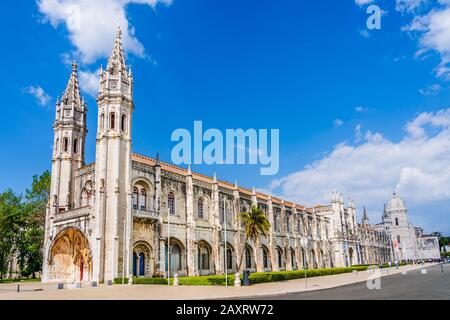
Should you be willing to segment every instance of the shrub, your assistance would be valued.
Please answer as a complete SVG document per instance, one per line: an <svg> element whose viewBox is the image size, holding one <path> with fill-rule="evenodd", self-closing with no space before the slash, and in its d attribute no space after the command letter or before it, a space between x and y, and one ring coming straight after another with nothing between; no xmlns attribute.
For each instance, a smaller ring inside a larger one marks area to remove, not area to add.
<svg viewBox="0 0 450 320"><path fill-rule="evenodd" d="M133 284L138 284L155 285L167 285L167 279L165 278L133 278Z"/></svg>
<svg viewBox="0 0 450 320"><path fill-rule="evenodd" d="M128 284L129 278L115 278L113 281L114 284L120 284L125 283L123 284ZM122 283L122 279L124 280Z"/></svg>

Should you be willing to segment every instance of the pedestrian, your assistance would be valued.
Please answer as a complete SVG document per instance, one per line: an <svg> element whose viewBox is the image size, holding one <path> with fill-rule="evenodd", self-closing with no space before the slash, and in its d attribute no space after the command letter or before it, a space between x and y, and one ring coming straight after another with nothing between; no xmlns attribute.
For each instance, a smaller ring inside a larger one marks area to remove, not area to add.
<svg viewBox="0 0 450 320"><path fill-rule="evenodd" d="M444 273L443 266L443 264L441 264L441 272Z"/></svg>

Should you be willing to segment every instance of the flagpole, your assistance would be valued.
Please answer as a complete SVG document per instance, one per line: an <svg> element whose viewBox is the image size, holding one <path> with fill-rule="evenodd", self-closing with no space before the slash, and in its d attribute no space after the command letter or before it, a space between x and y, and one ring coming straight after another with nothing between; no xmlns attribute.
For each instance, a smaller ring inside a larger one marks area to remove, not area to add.
<svg viewBox="0 0 450 320"><path fill-rule="evenodd" d="M225 278L226 286L228 286L228 281L227 274L228 276L227 269L227 214L225 211L224 215L225 215L224 219L225 223L225 233L224 237L225 241L225 260L224 258L225 264ZM224 207L225 209L225 206Z"/></svg>
<svg viewBox="0 0 450 320"><path fill-rule="evenodd" d="M170 209L168 205L167 215L168 213L167 220L168 226L168 230L167 251L167 272L168 286L170 286Z"/></svg>

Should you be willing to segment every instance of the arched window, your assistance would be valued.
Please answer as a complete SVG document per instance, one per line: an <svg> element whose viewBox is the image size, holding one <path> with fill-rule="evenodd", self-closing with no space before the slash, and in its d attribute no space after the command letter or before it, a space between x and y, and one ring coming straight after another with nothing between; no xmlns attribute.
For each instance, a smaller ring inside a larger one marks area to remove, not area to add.
<svg viewBox="0 0 450 320"><path fill-rule="evenodd" d="M203 200L201 197L198 201L197 205L197 209L198 217L199 219L203 219L204 217L204 213L203 208L204 210L203 204Z"/></svg>
<svg viewBox="0 0 450 320"><path fill-rule="evenodd" d="M303 235L303 233L301 221L301 217L299 216L297 220L297 225L298 233L301 235Z"/></svg>
<svg viewBox="0 0 450 320"><path fill-rule="evenodd" d="M291 231L290 216L291 215L287 213L286 216L287 232L290 233Z"/></svg>
<svg viewBox="0 0 450 320"><path fill-rule="evenodd" d="M138 205L139 193L138 188L134 187L133 189L132 202L133 209L136 210L138 209Z"/></svg>
<svg viewBox="0 0 450 320"><path fill-rule="evenodd" d="M78 139L74 139L73 146L73 153L76 154L78 153Z"/></svg>
<svg viewBox="0 0 450 320"><path fill-rule="evenodd" d="M145 276L145 265L146 267L145 255L142 251L139 255L139 276Z"/></svg>
<svg viewBox="0 0 450 320"><path fill-rule="evenodd" d="M168 196L168 206L169 214L171 215L175 215L175 197L173 193L171 191Z"/></svg>
<svg viewBox="0 0 450 320"><path fill-rule="evenodd" d="M264 247L262 248L263 258L263 268L266 269L269 267L268 250Z"/></svg>
<svg viewBox="0 0 450 320"><path fill-rule="evenodd" d="M105 126L105 116L103 113L100 117L100 129L103 130Z"/></svg>
<svg viewBox="0 0 450 320"><path fill-rule="evenodd" d="M55 148L54 148L56 152L59 152L59 147L60 149L59 144L59 137L56 141L55 146Z"/></svg>
<svg viewBox="0 0 450 320"><path fill-rule="evenodd" d="M115 113L111 113L110 116L110 128L111 130L115 130Z"/></svg>
<svg viewBox="0 0 450 320"><path fill-rule="evenodd" d="M147 193L145 189L142 189L141 192L139 199L139 209L145 211L147 208L146 203L147 205Z"/></svg>
<svg viewBox="0 0 450 320"><path fill-rule="evenodd" d="M68 138L64 138L63 143L63 150L64 152L68 152L69 141Z"/></svg>
<svg viewBox="0 0 450 320"><path fill-rule="evenodd" d="M282 265L282 253L281 249L278 248L277 250L278 262L278 267L280 268L284 267Z"/></svg>
<svg viewBox="0 0 450 320"><path fill-rule="evenodd" d="M209 252L207 248L204 246L202 246L198 248L198 264L199 270L209 270L210 268L210 263L209 265L210 257Z"/></svg>
<svg viewBox="0 0 450 320"><path fill-rule="evenodd" d="M223 222L225 221L225 199L222 198L220 201L220 221Z"/></svg>
<svg viewBox="0 0 450 320"><path fill-rule="evenodd" d="M174 244L171 249L170 254L170 268L171 272L176 272L181 270L181 251L180 247L176 244Z"/></svg>
<svg viewBox="0 0 450 320"><path fill-rule="evenodd" d="M229 247L227 250L226 256L227 262L227 269L229 270L233 269L233 256L232 251Z"/></svg>
<svg viewBox="0 0 450 320"><path fill-rule="evenodd" d="M121 117L121 128L122 132L125 132L126 130L126 115L123 114Z"/></svg>
<svg viewBox="0 0 450 320"><path fill-rule="evenodd" d="M290 252L291 254L291 266L294 271L295 269L296 271L297 267L295 256L295 251L291 248Z"/></svg>
<svg viewBox="0 0 450 320"><path fill-rule="evenodd" d="M252 262L251 249L248 247L246 247L245 252L246 267L247 269L251 269L252 267Z"/></svg>

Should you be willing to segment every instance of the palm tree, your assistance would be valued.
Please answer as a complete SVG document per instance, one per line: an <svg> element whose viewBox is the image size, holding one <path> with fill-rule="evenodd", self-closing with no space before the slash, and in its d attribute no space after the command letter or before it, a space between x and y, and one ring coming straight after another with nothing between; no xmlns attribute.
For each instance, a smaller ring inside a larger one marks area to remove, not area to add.
<svg viewBox="0 0 450 320"><path fill-rule="evenodd" d="M245 240L244 245L238 265L237 272L240 270L245 251L245 245L249 239L253 241L256 244L257 239L261 236L267 237L269 233L270 227L270 223L266 217L265 213L259 208L253 205L251 212L243 212L239 214L238 220L244 221L246 239Z"/></svg>

